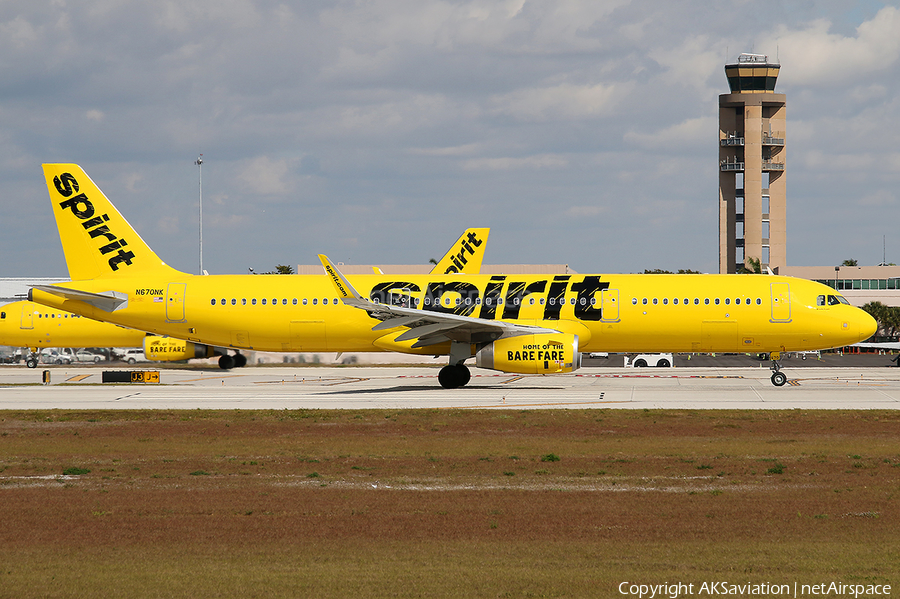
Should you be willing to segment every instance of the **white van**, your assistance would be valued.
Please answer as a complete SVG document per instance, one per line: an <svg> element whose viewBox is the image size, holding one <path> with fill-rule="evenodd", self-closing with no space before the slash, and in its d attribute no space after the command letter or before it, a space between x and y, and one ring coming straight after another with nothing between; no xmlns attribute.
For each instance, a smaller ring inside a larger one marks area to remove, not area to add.
<svg viewBox="0 0 900 599"><path fill-rule="evenodd" d="M143 349L137 348L133 348L131 349L127 349L121 357L121 360L126 362L130 364L134 364L137 362L144 362L148 361L145 356Z"/></svg>
<svg viewBox="0 0 900 599"><path fill-rule="evenodd" d="M634 356L634 357L629 364L627 355L625 365L626 367L671 367L674 362L672 353L663 353L661 354L641 354Z"/></svg>

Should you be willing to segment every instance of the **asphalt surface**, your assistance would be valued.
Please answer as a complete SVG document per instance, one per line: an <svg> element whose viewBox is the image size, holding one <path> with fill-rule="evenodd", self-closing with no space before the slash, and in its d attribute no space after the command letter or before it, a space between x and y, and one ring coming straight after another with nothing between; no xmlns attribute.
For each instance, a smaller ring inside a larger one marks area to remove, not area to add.
<svg viewBox="0 0 900 599"><path fill-rule="evenodd" d="M622 357L589 360L587 366L573 374L544 376L506 374L472 368L472 381L464 388L445 390L437 383L437 367L248 367L229 371L147 367L60 366L30 370L22 366L0 366L0 410L23 409L403 409L407 408L462 409L613 408L636 409L674 408L703 409L900 409L900 368L891 367L890 356L849 356L821 359L787 358L781 363L789 383L781 388L771 385L769 363L741 356L692 357L687 368L678 355L674 368L626 368L610 365ZM101 383L103 371L159 372L159 383ZM49 373L49 384L42 384L44 369ZM708 358L714 366L700 365ZM601 368L592 365L609 361Z"/></svg>

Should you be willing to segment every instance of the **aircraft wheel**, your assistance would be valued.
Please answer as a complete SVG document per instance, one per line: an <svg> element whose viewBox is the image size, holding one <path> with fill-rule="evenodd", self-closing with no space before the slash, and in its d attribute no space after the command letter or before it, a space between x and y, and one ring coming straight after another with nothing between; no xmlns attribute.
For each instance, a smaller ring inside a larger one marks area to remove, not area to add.
<svg viewBox="0 0 900 599"><path fill-rule="evenodd" d="M439 382L443 388L450 389L455 388L460 386L460 377L458 369L456 365L449 365L442 368L439 372L438 378Z"/></svg>
<svg viewBox="0 0 900 599"><path fill-rule="evenodd" d="M658 367L670 367L671 365L667 359L662 359L658 361L657 366Z"/></svg>
<svg viewBox="0 0 900 599"><path fill-rule="evenodd" d="M242 354L238 353L233 356L234 363L234 367L239 368L246 366L247 360L246 356Z"/></svg>
<svg viewBox="0 0 900 599"><path fill-rule="evenodd" d="M234 360L231 355L221 355L218 361L218 364L220 368L225 370L229 370L234 367Z"/></svg>
<svg viewBox="0 0 900 599"><path fill-rule="evenodd" d="M776 372L772 374L771 379L772 384L779 387L785 385L787 379L786 375L781 372Z"/></svg>
<svg viewBox="0 0 900 599"><path fill-rule="evenodd" d="M457 372L458 382L457 386L465 386L469 382L471 378L471 374L467 366L463 364L457 364L455 367Z"/></svg>
<svg viewBox="0 0 900 599"><path fill-rule="evenodd" d="M26 366L29 368L36 368L38 363L37 359L33 358L28 358L26 361Z"/></svg>
<svg viewBox="0 0 900 599"><path fill-rule="evenodd" d="M647 363L644 359L640 359L636 361L635 361L633 365L635 367L647 367Z"/></svg>

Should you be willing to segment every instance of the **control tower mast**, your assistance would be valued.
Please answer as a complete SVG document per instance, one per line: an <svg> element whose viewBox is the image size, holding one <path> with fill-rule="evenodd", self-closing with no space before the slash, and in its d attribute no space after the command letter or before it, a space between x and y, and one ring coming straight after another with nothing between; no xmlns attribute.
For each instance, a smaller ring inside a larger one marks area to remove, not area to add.
<svg viewBox="0 0 900 599"><path fill-rule="evenodd" d="M785 95L773 92L781 65L769 62L767 55L741 54L736 63L726 64L725 70L731 92L719 96L719 273L737 273L745 266L749 269L751 259L759 260L764 273L767 266L777 273L786 263L785 146Z"/></svg>

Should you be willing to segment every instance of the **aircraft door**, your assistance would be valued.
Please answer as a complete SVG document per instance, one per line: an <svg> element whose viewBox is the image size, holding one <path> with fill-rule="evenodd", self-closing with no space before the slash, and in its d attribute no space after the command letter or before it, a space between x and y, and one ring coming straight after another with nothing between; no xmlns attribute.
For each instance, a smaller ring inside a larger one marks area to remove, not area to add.
<svg viewBox="0 0 900 599"><path fill-rule="evenodd" d="M34 329L33 319L34 313L33 309L27 307L23 307L21 314L21 320L20 329Z"/></svg>
<svg viewBox="0 0 900 599"><path fill-rule="evenodd" d="M184 301L186 290L186 284L182 283L170 283L167 288L166 301L166 318L167 322L185 322L185 310Z"/></svg>
<svg viewBox="0 0 900 599"><path fill-rule="evenodd" d="M619 295L617 289L603 289L601 292L601 322L617 322L620 320L619 315Z"/></svg>
<svg viewBox="0 0 900 599"><path fill-rule="evenodd" d="M789 283L771 283L771 322L791 322L791 311Z"/></svg>

